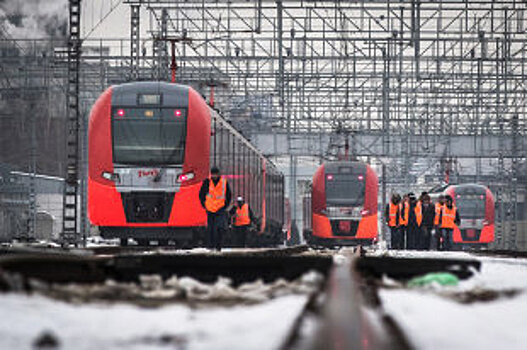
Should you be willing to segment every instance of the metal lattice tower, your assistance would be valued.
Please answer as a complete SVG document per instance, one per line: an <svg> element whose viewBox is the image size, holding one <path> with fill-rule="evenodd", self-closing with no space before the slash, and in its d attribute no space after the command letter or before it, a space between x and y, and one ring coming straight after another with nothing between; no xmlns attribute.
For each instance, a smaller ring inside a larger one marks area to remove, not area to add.
<svg viewBox="0 0 527 350"><path fill-rule="evenodd" d="M87 109L107 85L135 79L169 79L170 54L166 40L185 39L185 44L176 46L177 82L193 85L207 97L211 86L215 86L215 106L235 124L237 119L249 120L247 128L252 141L274 159L283 163L290 175L302 180L307 172L300 170L303 162L335 157L343 139L337 135L350 135L352 155L367 158L386 168L386 186L390 189L413 186L416 179L428 176L443 181L443 160L448 159L464 168L456 173L475 171L475 178L492 185L503 205L503 215L497 214L503 224L503 248L514 241L514 226L509 225L517 214L516 198L522 198L522 188L515 184L515 169L526 159L527 101L527 36L525 18L527 3L513 0L460 1L456 0L370 1L257 0L125 0L118 6L131 8L130 17L121 24L130 26L130 34L117 39L110 34L103 38L89 37L94 29L88 26L84 32L81 71L80 101ZM2 81L2 86L9 86L15 73L0 67L0 74L10 76ZM107 17L102 15L91 21L95 27ZM296 191L296 181L291 181L289 188L293 195ZM110 12L116 7L110 3L104 3Z"/></svg>
<svg viewBox="0 0 527 350"><path fill-rule="evenodd" d="M130 30L131 37L130 38L131 45L130 46L130 54L131 62L130 66L132 79L137 79L138 75L140 55L140 7L141 6L137 5L130 6L131 11Z"/></svg>
<svg viewBox="0 0 527 350"><path fill-rule="evenodd" d="M81 49L80 28L80 6L81 0L69 0L69 19L68 60L67 110L67 156L66 167L65 190L63 204L63 228L61 237L63 244L78 244L80 238L79 225L78 220L80 219L78 214L79 208L79 181L81 172L80 165L81 154L79 145L80 123L81 125L79 106L79 69ZM81 224L81 230L85 226Z"/></svg>

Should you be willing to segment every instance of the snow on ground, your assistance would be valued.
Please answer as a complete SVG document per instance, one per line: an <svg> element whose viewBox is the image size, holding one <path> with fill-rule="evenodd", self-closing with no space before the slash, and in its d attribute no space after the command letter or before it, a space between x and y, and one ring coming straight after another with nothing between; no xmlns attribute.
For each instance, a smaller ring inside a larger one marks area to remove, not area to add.
<svg viewBox="0 0 527 350"><path fill-rule="evenodd" d="M374 250L367 250L367 256L380 257L384 256L404 258L431 258L454 259L473 259L475 255L465 252L447 251L428 251L406 250L395 250L378 249Z"/></svg>
<svg viewBox="0 0 527 350"><path fill-rule="evenodd" d="M420 258L443 259L463 259L478 260L482 262L481 268L480 272L475 271L474 276L467 280L461 281L456 290L462 291L477 288L488 288L496 290L513 289L527 289L527 259L521 258L509 258L491 257L465 252L418 251L393 251L374 251L368 252L368 256L385 256L405 258Z"/></svg>
<svg viewBox="0 0 527 350"><path fill-rule="evenodd" d="M510 299L502 299L487 303L462 304L431 293L424 293L418 290L380 290L380 296L386 313L392 316L407 336L416 349L453 349L505 349L509 350L520 349L525 349L527 345L527 332L525 332L525 321L527 313L527 294L523 293L518 297Z"/></svg>
<svg viewBox="0 0 527 350"><path fill-rule="evenodd" d="M307 295L292 295L280 297L267 302L251 306L192 308L186 305L174 304L157 308L142 308L134 305L121 303L95 303L76 305L53 300L40 296L29 296L21 294L2 294L0 298L2 313L0 320L0 349L32 349L35 339L44 332L49 332L57 337L62 349L183 349L187 350L200 349L206 350L215 349L276 349L280 347L297 317L302 311L308 300Z"/></svg>
<svg viewBox="0 0 527 350"><path fill-rule="evenodd" d="M527 259L495 258L459 252L389 252L389 256L476 259L482 262L481 271L475 273L473 277L462 281L456 286L444 286L434 285L411 289L404 288L388 289L380 289L379 293L385 312L393 317L396 322L400 325L412 344L418 349L525 349L527 345L527 332L523 331L527 312ZM485 293L489 291L498 296L496 300L484 301L474 301L467 304L458 302L453 296L465 293ZM505 295L504 291L514 291L515 294ZM392 287L397 287L397 283L392 283Z"/></svg>

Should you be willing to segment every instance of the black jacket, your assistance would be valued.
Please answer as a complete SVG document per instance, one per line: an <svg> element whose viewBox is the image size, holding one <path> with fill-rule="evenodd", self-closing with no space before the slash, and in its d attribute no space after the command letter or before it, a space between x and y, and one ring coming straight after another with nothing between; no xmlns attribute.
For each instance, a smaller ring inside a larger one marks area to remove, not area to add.
<svg viewBox="0 0 527 350"><path fill-rule="evenodd" d="M202 183L199 194L199 198L202 206L206 211L205 203L207 194L208 194L209 188L209 179L205 179ZM230 187L228 181L227 181L226 185L225 202L225 206L220 209L217 213L225 211L226 208L230 205L232 196Z"/></svg>
<svg viewBox="0 0 527 350"><path fill-rule="evenodd" d="M410 202L409 205L408 225L406 226L411 227L419 227L417 223L417 218L415 212L415 210L417 202Z"/></svg>
<svg viewBox="0 0 527 350"><path fill-rule="evenodd" d="M422 226L426 227L431 228L434 226L435 211L435 206L432 204L427 205L429 206L425 206L423 203L422 208L422 214L423 218L422 222Z"/></svg>

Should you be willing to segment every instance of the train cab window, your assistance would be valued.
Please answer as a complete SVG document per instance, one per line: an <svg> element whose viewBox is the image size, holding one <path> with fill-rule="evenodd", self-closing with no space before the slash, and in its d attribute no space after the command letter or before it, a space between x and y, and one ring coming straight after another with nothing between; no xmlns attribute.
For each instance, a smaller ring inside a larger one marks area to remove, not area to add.
<svg viewBox="0 0 527 350"><path fill-rule="evenodd" d="M465 195L456 195L456 207L458 208L459 212L461 218L474 219L480 219L485 217L485 206L486 202L485 199L485 195L473 194L474 195L469 194Z"/></svg>
<svg viewBox="0 0 527 350"><path fill-rule="evenodd" d="M326 200L329 205L354 206L362 205L365 197L365 174L354 171L352 168L343 168L351 170L340 171L336 173L327 173L325 181L326 195Z"/></svg>
<svg viewBox="0 0 527 350"><path fill-rule="evenodd" d="M112 117L113 157L115 163L122 164L145 165L178 165L184 163L184 158L186 135L186 110L181 108L118 108L113 108Z"/></svg>

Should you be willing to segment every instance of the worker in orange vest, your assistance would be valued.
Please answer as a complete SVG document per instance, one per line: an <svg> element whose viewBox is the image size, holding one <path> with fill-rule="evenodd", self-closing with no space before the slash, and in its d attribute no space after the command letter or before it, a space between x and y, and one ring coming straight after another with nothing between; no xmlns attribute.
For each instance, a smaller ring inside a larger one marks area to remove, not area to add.
<svg viewBox="0 0 527 350"><path fill-rule="evenodd" d="M420 249L419 244L422 233L421 234L422 212L422 207L421 202L417 201L417 199L414 193L408 193L409 200L408 204L405 208L405 220L407 232L407 242L406 249Z"/></svg>
<svg viewBox="0 0 527 350"><path fill-rule="evenodd" d="M404 245L404 237L402 236L401 225L401 198L399 194L393 193L390 202L386 205L385 214L385 219L386 223L390 229L391 243L391 249L403 249Z"/></svg>
<svg viewBox="0 0 527 350"><path fill-rule="evenodd" d="M245 247L246 245L247 235L252 223L256 223L256 220L248 204L244 200L242 196L238 196L236 204L231 210L231 215L233 215L233 229L234 243L236 247Z"/></svg>
<svg viewBox="0 0 527 350"><path fill-rule="evenodd" d="M226 209L230 204L231 200L231 191L226 179L221 175L218 167L211 167L211 174L209 178L204 180L199 193L199 197L201 204L206 211L207 215L207 233L208 242L207 246L211 249L215 249L221 252L223 238L223 234L226 232L228 224L228 217Z"/></svg>
<svg viewBox="0 0 527 350"><path fill-rule="evenodd" d="M435 248L436 250L440 250L441 244L441 231L439 219L441 214L441 210L445 202L445 196L441 194L441 195L438 196L438 200L435 204L435 208L434 229L434 238Z"/></svg>
<svg viewBox="0 0 527 350"><path fill-rule="evenodd" d="M459 212L456 207L453 203L453 198L449 195L445 195L445 204L442 206L439 219L440 228L441 232L442 242L441 250L450 250L452 247L452 239L453 231L456 226L460 224L460 219Z"/></svg>
<svg viewBox="0 0 527 350"><path fill-rule="evenodd" d="M401 205L401 213L400 226L402 245L402 250L403 248L404 250L407 245L408 239L408 223L409 203L409 194L404 194L403 199Z"/></svg>

